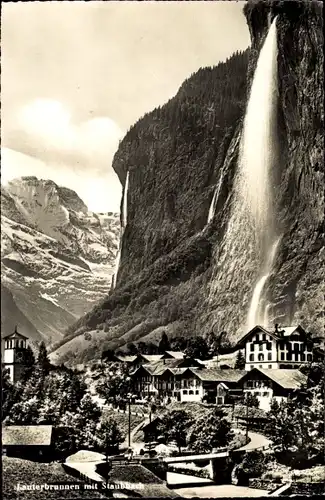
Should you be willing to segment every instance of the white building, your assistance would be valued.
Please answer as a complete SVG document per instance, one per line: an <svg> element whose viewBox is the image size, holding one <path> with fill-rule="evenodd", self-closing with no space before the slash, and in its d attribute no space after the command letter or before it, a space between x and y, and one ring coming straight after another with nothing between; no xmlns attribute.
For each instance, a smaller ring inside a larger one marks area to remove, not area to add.
<svg viewBox="0 0 325 500"><path fill-rule="evenodd" d="M245 370L248 371L255 368L264 369L293 369L313 361L313 343L305 331L300 325L291 327L278 328L276 324L273 332L257 325L244 336L237 345L245 350Z"/></svg>
<svg viewBox="0 0 325 500"><path fill-rule="evenodd" d="M15 383L20 379L22 372L24 368L24 356L27 346L27 342L28 338L18 332L16 327L14 333L8 335L3 338L4 344L4 356L3 367L9 371L10 380Z"/></svg>

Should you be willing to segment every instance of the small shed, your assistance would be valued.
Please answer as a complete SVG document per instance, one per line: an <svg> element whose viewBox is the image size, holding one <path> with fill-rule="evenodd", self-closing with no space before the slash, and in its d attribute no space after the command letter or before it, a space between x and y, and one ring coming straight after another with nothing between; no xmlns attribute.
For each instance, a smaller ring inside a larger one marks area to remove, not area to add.
<svg viewBox="0 0 325 500"><path fill-rule="evenodd" d="M2 453L7 456L23 458L36 461L50 461L54 459L53 440L53 426L49 425L27 425L25 426L2 426Z"/></svg>

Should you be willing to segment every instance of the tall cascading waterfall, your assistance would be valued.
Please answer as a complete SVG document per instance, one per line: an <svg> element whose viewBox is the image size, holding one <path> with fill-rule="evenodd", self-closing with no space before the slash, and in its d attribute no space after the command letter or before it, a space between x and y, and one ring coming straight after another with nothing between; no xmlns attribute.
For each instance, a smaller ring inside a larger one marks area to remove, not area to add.
<svg viewBox="0 0 325 500"><path fill-rule="evenodd" d="M209 291L209 303L217 305L215 319L221 328L226 324L236 323L233 317L233 297L238 297L238 308L246 307L248 298L249 303L246 325L238 324L238 328L242 333L243 327L250 328L259 322L263 322L265 298L263 294L274 260L279 243L279 235L276 228L273 194L274 172L277 162L277 118L278 86L276 17L272 22L259 55L252 83L240 140L238 168L234 182L234 188L230 215L225 235L214 256L215 261L214 272ZM252 279L256 279L250 299L247 288Z"/></svg>
<svg viewBox="0 0 325 500"><path fill-rule="evenodd" d="M115 270L112 281L112 288L114 289L116 285L118 271L119 269L121 256L123 235L127 224L127 198L128 194L129 176L129 171L127 171L126 179L125 183L123 201L122 215L121 224L121 230L120 235L119 246L116 258L115 266Z"/></svg>
<svg viewBox="0 0 325 500"><path fill-rule="evenodd" d="M276 232L274 217L274 205L272 191L272 169L275 165L276 157L276 142L275 135L276 111L278 92L277 49L276 17L272 23L259 56L253 80L244 122L243 135L241 144L239 177L240 181L240 188L239 192L242 203L246 206L251 222L254 228L256 245L260 246L261 256L261 274L255 286L252 297L247 318L247 327L250 328L257 324L261 324L266 320L265 309L265 299L263 311L263 291L273 265L280 239Z"/></svg>

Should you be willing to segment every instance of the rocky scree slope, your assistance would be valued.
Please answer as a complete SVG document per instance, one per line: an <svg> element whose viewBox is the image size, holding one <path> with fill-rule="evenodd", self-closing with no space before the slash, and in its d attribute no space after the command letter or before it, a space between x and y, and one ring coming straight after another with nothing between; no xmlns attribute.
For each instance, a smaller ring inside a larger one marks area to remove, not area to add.
<svg viewBox="0 0 325 500"><path fill-rule="evenodd" d="M202 69L185 82L176 96L164 106L147 115L132 128L121 143L114 160L114 167L123 185L129 170L129 187L127 195L128 219L123 238L121 262L116 289L83 318L70 328L57 354L58 359L71 359L73 350L75 360L88 360L102 349L116 347L132 341L158 338L163 328L171 336L200 334L210 331L213 325L216 331L226 330L234 342L243 334L249 305L258 276L253 265L255 256L244 250L240 256L224 252L223 245L230 228L234 177L236 173L241 131L247 96L259 53L268 31L269 22L277 15L278 59L278 134L279 162L274 176L275 210L277 229L282 235L274 267L266 286L270 320L286 324L300 323L313 333L321 334L323 330L323 290L322 286L324 246L323 219L324 211L323 122L323 55L322 4L318 2L275 2L248 3L245 12L252 40L250 53L238 54L214 68ZM207 225L209 208L217 185L219 189L214 216ZM94 332L92 342L86 346L79 333L85 330Z"/></svg>
<svg viewBox="0 0 325 500"><path fill-rule="evenodd" d="M2 335L11 333L14 325L18 324L22 331L35 340L58 341L65 329L83 315L102 297L108 292L118 245L119 233L119 225L118 214L96 214L88 211L86 206L74 191L57 185L50 180L40 180L35 177L23 177L12 181L6 186L1 188L1 243L2 311Z"/></svg>

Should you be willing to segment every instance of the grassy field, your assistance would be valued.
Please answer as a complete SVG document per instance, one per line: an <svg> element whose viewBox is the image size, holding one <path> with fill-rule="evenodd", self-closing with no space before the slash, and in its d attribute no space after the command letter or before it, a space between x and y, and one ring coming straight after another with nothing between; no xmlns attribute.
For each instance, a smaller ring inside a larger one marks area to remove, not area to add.
<svg viewBox="0 0 325 500"><path fill-rule="evenodd" d="M84 490L85 483L65 473L60 463L55 463L51 464L34 462L17 458L3 457L2 465L3 469L2 477L3 485L2 491L4 500L43 500L78 499L78 498L93 499L105 498L105 496L96 491L90 491ZM58 488L70 485L74 489L52 489L56 484ZM28 485L36 489L22 489ZM49 489L41 489L41 485L47 485Z"/></svg>

